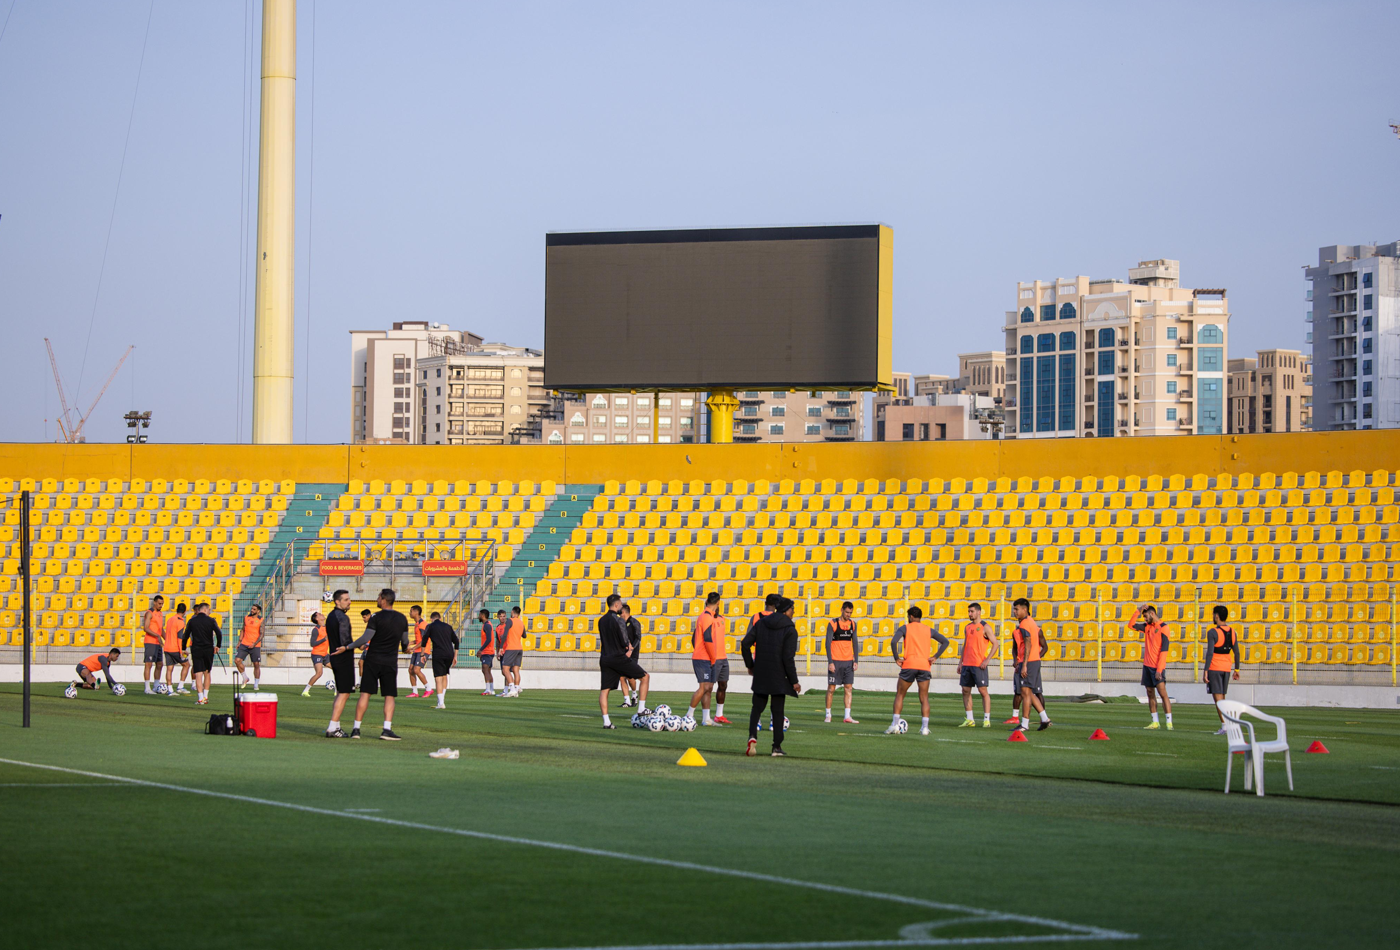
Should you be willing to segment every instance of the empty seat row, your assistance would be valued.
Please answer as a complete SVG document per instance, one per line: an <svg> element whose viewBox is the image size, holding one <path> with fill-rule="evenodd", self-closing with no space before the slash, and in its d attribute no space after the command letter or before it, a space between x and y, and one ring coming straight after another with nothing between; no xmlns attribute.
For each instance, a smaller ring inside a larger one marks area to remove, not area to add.
<svg viewBox="0 0 1400 950"><path fill-rule="evenodd" d="M217 479L133 479L127 482L119 478L20 478L0 477L0 496L28 490L37 497L43 496L84 494L90 496L102 494L161 495L169 494L180 495L278 495L289 496L295 494L297 484L291 480Z"/></svg>

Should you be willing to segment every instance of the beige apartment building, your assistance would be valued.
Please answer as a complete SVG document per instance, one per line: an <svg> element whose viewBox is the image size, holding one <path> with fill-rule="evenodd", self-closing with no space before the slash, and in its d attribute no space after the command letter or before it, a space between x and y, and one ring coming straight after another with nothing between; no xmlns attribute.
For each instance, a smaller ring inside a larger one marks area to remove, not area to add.
<svg viewBox="0 0 1400 950"><path fill-rule="evenodd" d="M415 373L419 360L432 354L434 342L448 341L463 347L481 346L482 338L467 331L453 331L447 324L424 321L393 322L391 330L351 331L352 382L351 387L351 443L412 443L421 426L415 393Z"/></svg>
<svg viewBox="0 0 1400 950"><path fill-rule="evenodd" d="M740 404L734 418L734 442L767 442L849 442L861 439L864 421L864 393L860 391L736 391L736 396Z"/></svg>
<svg viewBox="0 0 1400 950"><path fill-rule="evenodd" d="M1305 431L1310 422L1311 378L1307 359L1299 350L1272 349L1258 351L1256 358L1235 358L1228 362L1229 433L1260 433Z"/></svg>
<svg viewBox="0 0 1400 950"><path fill-rule="evenodd" d="M544 387L544 359L542 351L496 343L465 346L445 340L432 346L432 354L419 359L417 378L417 444L504 444L537 441L544 418L557 414L557 402Z"/></svg>
<svg viewBox="0 0 1400 950"><path fill-rule="evenodd" d="M699 441L705 394L696 392L679 393L564 393L562 401L562 411L557 417L544 421L539 439L547 444L602 444L691 443Z"/></svg>
<svg viewBox="0 0 1400 950"><path fill-rule="evenodd" d="M1011 438L1047 438L1193 434L1222 434L1226 427L1226 376L1229 310L1225 289L1191 289L1180 286L1178 260L1141 260L1125 280L1076 277L1017 284L1017 309L1006 312L1005 435Z"/></svg>

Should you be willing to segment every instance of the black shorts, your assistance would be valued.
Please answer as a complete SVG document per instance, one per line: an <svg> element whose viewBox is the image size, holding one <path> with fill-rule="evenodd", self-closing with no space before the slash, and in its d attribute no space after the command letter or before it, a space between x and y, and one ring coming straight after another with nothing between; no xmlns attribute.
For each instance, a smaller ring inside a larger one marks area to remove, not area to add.
<svg viewBox="0 0 1400 950"><path fill-rule="evenodd" d="M182 653L178 652L165 651L163 655L165 664L171 666L182 665L185 661Z"/></svg>
<svg viewBox="0 0 1400 950"><path fill-rule="evenodd" d="M1160 670L1144 665L1142 670L1141 681L1141 685L1150 689L1156 688L1165 684L1166 680L1165 669Z"/></svg>
<svg viewBox="0 0 1400 950"><path fill-rule="evenodd" d="M901 669L899 673L899 679L904 682L909 683L927 683L931 681L931 673L929 670L913 669Z"/></svg>
<svg viewBox="0 0 1400 950"><path fill-rule="evenodd" d="M477 657L484 669L491 669L493 664L494 654L484 654L478 653Z"/></svg>
<svg viewBox="0 0 1400 950"><path fill-rule="evenodd" d="M608 690L617 689L622 678L640 680L647 675L634 658L624 655L600 657L601 684L600 689Z"/></svg>
<svg viewBox="0 0 1400 950"><path fill-rule="evenodd" d="M523 650L504 650L500 655L501 668L519 668L522 664Z"/></svg>
<svg viewBox="0 0 1400 950"><path fill-rule="evenodd" d="M191 649L190 656L193 673L207 673L211 671L214 661L214 650L205 650Z"/></svg>
<svg viewBox="0 0 1400 950"><path fill-rule="evenodd" d="M359 691L363 694L374 695L378 693L388 697L397 697L397 659L391 655L387 657L370 655L365 655Z"/></svg>
<svg viewBox="0 0 1400 950"><path fill-rule="evenodd" d="M354 656L352 651L348 651L327 657L327 661L333 673L337 694L348 694L354 691L356 681Z"/></svg>
<svg viewBox="0 0 1400 950"><path fill-rule="evenodd" d="M431 659L433 674L436 677L447 677L450 673L453 663L452 657L441 657L434 655Z"/></svg>
<svg viewBox="0 0 1400 950"><path fill-rule="evenodd" d="M827 675L828 687L853 685L854 679L854 661L830 661Z"/></svg>
<svg viewBox="0 0 1400 950"><path fill-rule="evenodd" d="M988 672L986 667L960 666L960 687L965 688L987 688L989 684Z"/></svg>
<svg viewBox="0 0 1400 950"><path fill-rule="evenodd" d="M1213 696L1226 696L1232 675L1232 670L1207 670L1208 692Z"/></svg>
<svg viewBox="0 0 1400 950"><path fill-rule="evenodd" d="M1027 671L1023 676L1020 672L1021 664L1016 664L1016 672L1013 685L1018 693L1027 688L1031 689L1034 694L1042 695L1041 661L1030 661L1025 664Z"/></svg>
<svg viewBox="0 0 1400 950"><path fill-rule="evenodd" d="M163 651L160 644L144 644L143 653L143 659L144 663L148 663L159 664L163 663Z"/></svg>

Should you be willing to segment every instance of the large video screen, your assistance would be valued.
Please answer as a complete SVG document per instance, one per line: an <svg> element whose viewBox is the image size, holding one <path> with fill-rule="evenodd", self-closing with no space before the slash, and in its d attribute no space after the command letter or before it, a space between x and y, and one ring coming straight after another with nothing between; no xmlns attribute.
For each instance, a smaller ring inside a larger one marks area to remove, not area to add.
<svg viewBox="0 0 1400 950"><path fill-rule="evenodd" d="M550 233L546 241L545 386L563 390L868 389L891 382L891 320L892 232L882 225L663 231Z"/></svg>

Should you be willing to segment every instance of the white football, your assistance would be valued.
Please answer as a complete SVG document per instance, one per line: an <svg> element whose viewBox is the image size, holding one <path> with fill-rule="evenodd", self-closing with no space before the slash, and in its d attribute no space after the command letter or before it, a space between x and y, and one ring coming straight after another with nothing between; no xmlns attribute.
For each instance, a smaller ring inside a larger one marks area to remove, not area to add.
<svg viewBox="0 0 1400 950"><path fill-rule="evenodd" d="M653 710L654 714L664 718L671 715L671 710L669 706L665 704L659 705Z"/></svg>
<svg viewBox="0 0 1400 950"><path fill-rule="evenodd" d="M676 732L681 730L681 718L674 716L667 716L664 720L664 727L667 732Z"/></svg>
<svg viewBox="0 0 1400 950"><path fill-rule="evenodd" d="M631 717L631 724L634 729L639 729L643 728L644 724L641 717L637 714L633 714Z"/></svg>
<svg viewBox="0 0 1400 950"><path fill-rule="evenodd" d="M784 731L790 730L790 719L785 716L784 721ZM770 730L774 728L774 724L772 719L770 716L769 726Z"/></svg>
<svg viewBox="0 0 1400 950"><path fill-rule="evenodd" d="M65 698L74 699L77 695L77 687L70 683L64 692Z"/></svg>
<svg viewBox="0 0 1400 950"><path fill-rule="evenodd" d="M169 691L168 686L164 683L157 682L154 687L155 693L159 695L166 695Z"/></svg>
<svg viewBox="0 0 1400 950"><path fill-rule="evenodd" d="M908 728L908 724L906 720L901 717L896 724L897 732L903 734L907 732Z"/></svg>
<svg viewBox="0 0 1400 950"><path fill-rule="evenodd" d="M654 715L646 718L646 728L652 732L659 732L664 730L664 718Z"/></svg>
<svg viewBox="0 0 1400 950"><path fill-rule="evenodd" d="M126 688L123 684L117 683L111 687L113 693L118 696L124 696L126 692Z"/></svg>
<svg viewBox="0 0 1400 950"><path fill-rule="evenodd" d="M696 720L692 717L686 717L681 720L681 730L685 732L690 732L694 731L697 725Z"/></svg>

